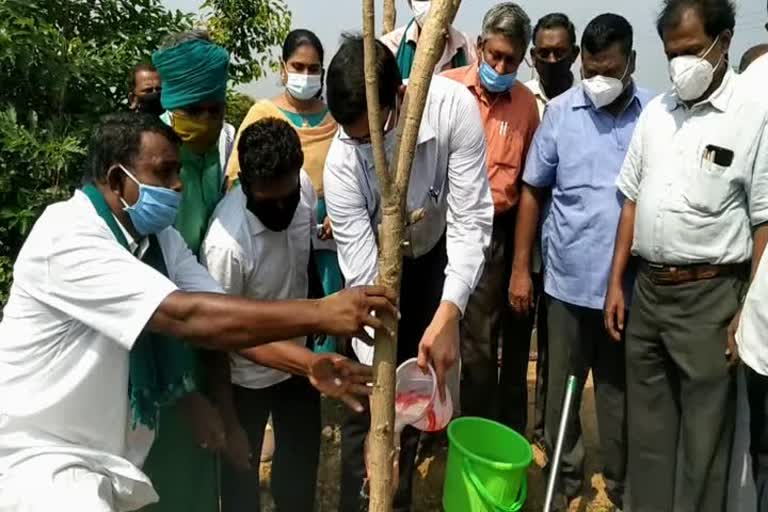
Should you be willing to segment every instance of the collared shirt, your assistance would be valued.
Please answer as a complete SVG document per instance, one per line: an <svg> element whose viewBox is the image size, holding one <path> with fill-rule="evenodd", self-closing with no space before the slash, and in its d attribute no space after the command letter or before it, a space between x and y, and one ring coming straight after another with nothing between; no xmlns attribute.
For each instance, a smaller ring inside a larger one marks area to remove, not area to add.
<svg viewBox="0 0 768 512"><path fill-rule="evenodd" d="M435 74L452 68L452 61L459 51L463 51L469 64L477 63L477 56L476 45L468 34L461 32L449 25L449 32L444 51L435 68ZM380 41L386 45L394 55L397 55L401 43L408 27L408 24L380 37ZM412 23L406 37L406 41L417 43L419 36L419 28L417 24Z"/></svg>
<svg viewBox="0 0 768 512"><path fill-rule="evenodd" d="M308 268L312 234L316 232L315 212L316 196L308 176L302 169L300 179L301 197L292 221L285 231L279 232L268 230L258 218L246 208L246 198L240 186L233 188L220 203L215 212L201 249L201 261L228 294L263 300L306 299L308 292ZM290 378L290 374L256 364L233 352L231 356L231 379L234 384L251 389L260 389L268 387ZM292 339L297 345L305 346L306 338Z"/></svg>
<svg viewBox="0 0 768 512"><path fill-rule="evenodd" d="M752 226L768 222L768 133L766 129L767 111L746 95L736 93L736 75L729 69L721 85L709 98L690 108L682 104L674 93L661 94L650 103L641 117L617 183L622 193L637 204L632 252L647 261L669 264L727 264L749 261L752 255Z"/></svg>
<svg viewBox="0 0 768 512"><path fill-rule="evenodd" d="M13 474L25 475L34 466L36 478L43 482L65 466L96 468L112 480L114 499L128 509L138 508L157 499L148 478L127 459L129 351L162 301L176 290L216 292L221 289L197 262L177 231L170 227L157 235L169 274L167 278L137 259L119 243L86 196L78 191L70 200L49 206L33 227L14 265L14 280L0 329L0 479L9 478L12 484L1 483L3 498L24 492L25 478L13 479Z"/></svg>
<svg viewBox="0 0 768 512"><path fill-rule="evenodd" d="M508 93L491 96L486 92L480 82L477 63L460 68L447 71L442 75L464 84L477 100L485 130L487 147L487 166L496 215L502 213L517 205L520 193L520 179L530 144L539 125L539 117L535 97L522 83L516 83Z"/></svg>
<svg viewBox="0 0 768 512"><path fill-rule="evenodd" d="M536 100L537 106L539 112L540 118L543 118L544 113L547 105L550 101L545 92L538 78L534 78L524 83L525 85L533 94Z"/></svg>
<svg viewBox="0 0 768 512"><path fill-rule="evenodd" d="M525 85L535 96L540 117L543 118L544 113L550 100L541 84L540 79L537 77L525 82ZM580 82L574 75L573 80L572 87L578 86Z"/></svg>
<svg viewBox="0 0 768 512"><path fill-rule="evenodd" d="M766 306L768 302L768 257L764 256L760 262L743 305L737 337L740 358L752 369L764 376L768 376L768 310ZM765 89L768 82L768 55L763 55L752 63L743 74L738 77L740 92L746 98L768 105L768 96Z"/></svg>
<svg viewBox="0 0 768 512"><path fill-rule="evenodd" d="M739 85L742 91L749 99L768 105L768 94L766 91L766 83L768 83L768 54L764 54L753 62L742 74L738 76Z"/></svg>
<svg viewBox="0 0 768 512"><path fill-rule="evenodd" d="M453 303L463 312L483 270L485 248L489 245L492 228L493 208L486 168L486 146L480 113L475 99L462 85L443 77L435 76L430 88L420 129L407 197L408 212L424 211L423 219L406 228L407 256L418 257L429 252L447 231L447 249L448 261L442 299ZM375 170L367 151L344 141L341 129L329 151L324 174L326 201L338 249L340 266L349 286L372 284L378 275L378 254L377 233L381 218L380 194ZM357 342L358 356L367 359L373 351Z"/></svg>
<svg viewBox="0 0 768 512"><path fill-rule="evenodd" d="M530 150L523 179L528 185L539 188L551 188L551 202L544 216L542 240L546 293L564 302L593 309L602 309L610 271L616 232L622 204L615 182L641 111L651 96L648 92L634 86L634 96L623 112L615 117L603 109L596 109L581 86L574 87L550 102Z"/></svg>

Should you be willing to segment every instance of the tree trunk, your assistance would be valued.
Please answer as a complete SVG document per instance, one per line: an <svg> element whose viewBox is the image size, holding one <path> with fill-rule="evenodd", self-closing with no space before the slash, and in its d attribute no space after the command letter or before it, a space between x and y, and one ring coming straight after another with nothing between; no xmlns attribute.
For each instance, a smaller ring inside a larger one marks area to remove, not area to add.
<svg viewBox="0 0 768 512"><path fill-rule="evenodd" d="M397 14L396 9L395 0L384 0L383 29L383 33L386 34L391 32L395 29L396 19Z"/></svg>
<svg viewBox="0 0 768 512"><path fill-rule="evenodd" d="M371 138L374 152L375 167L381 193L382 219L379 231L379 283L391 287L399 293L401 281L403 249L405 237L407 191L419 130L434 69L444 49L448 28L462 0L434 0L428 19L422 30L406 95L402 105L395 152L397 156L394 167L390 169L384 152L382 128L383 124L378 91L378 77L376 73L375 18L374 0L363 0L366 89ZM376 330L374 364L375 381L371 403L371 421L369 462L370 472L370 512L388 512L392 511L393 467L394 458L397 454L394 445L394 401L398 322L396 318L387 315L382 317L387 329Z"/></svg>

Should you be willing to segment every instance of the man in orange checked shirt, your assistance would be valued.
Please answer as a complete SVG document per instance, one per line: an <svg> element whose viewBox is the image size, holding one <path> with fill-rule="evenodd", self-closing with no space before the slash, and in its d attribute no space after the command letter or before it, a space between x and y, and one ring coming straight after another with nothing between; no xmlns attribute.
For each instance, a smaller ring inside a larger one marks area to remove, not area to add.
<svg viewBox="0 0 768 512"><path fill-rule="evenodd" d="M540 121L535 96L515 78L531 38L530 19L519 5L507 1L494 6L485 16L478 46L479 63L448 71L443 75L465 84L477 99L485 127L488 156L487 164L495 211L492 239L481 280L471 297L462 322L461 353L462 365L461 414L495 419L524 434L527 420L527 370L533 315L517 316L510 311L508 296L517 209L523 167L529 146ZM502 336L502 367L499 375L497 359L500 331Z"/></svg>

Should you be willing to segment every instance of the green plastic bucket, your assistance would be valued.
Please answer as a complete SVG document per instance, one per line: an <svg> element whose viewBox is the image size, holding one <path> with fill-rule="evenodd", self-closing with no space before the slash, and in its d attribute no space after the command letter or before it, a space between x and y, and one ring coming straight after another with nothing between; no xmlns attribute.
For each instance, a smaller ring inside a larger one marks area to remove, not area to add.
<svg viewBox="0 0 768 512"><path fill-rule="evenodd" d="M527 469L533 457L531 446L525 438L513 430L496 422L480 418L466 417L454 420L448 427L449 448L443 497L443 507L446 512L517 512L522 508L527 496Z"/></svg>

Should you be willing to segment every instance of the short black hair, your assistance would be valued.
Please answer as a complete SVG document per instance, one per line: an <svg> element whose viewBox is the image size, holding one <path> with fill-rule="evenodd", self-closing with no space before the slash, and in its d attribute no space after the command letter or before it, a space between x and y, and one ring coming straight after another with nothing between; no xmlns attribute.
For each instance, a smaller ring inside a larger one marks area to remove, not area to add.
<svg viewBox="0 0 768 512"><path fill-rule="evenodd" d="M702 21L706 33L713 39L726 30L734 31L736 22L736 9L734 3L730 0L664 0L662 9L657 18L657 31L661 38L665 30L676 27L680 23L685 10L691 8L696 10Z"/></svg>
<svg viewBox="0 0 768 512"><path fill-rule="evenodd" d="M239 140L238 147L241 181L252 183L256 181L277 179L292 173L299 173L304 163L304 155L298 134L288 122L274 117L262 118L244 129Z"/></svg>
<svg viewBox="0 0 768 512"><path fill-rule="evenodd" d="M538 32L542 30L549 30L561 28L567 31L572 46L576 46L577 42L576 30L574 25L568 17L568 16L562 13L550 13L539 19L534 28L532 37L534 46Z"/></svg>
<svg viewBox="0 0 768 512"><path fill-rule="evenodd" d="M629 57L633 49L633 28L626 18L616 14L610 13L606 13L598 16L591 21L586 27L582 36L582 47L591 54L595 54L606 50L615 44L619 44L624 55Z"/></svg>
<svg viewBox="0 0 768 512"><path fill-rule="evenodd" d="M282 47L282 58L283 62L287 62L299 47L306 45L313 47L318 54L322 64L324 61L324 49L322 43L315 33L311 31L303 29L297 29L290 32L286 38Z"/></svg>
<svg viewBox="0 0 768 512"><path fill-rule="evenodd" d="M157 73L156 69L151 63L147 62L141 62L134 67L129 77L128 86L129 84L129 91L132 92L135 90L136 84L136 77L139 73L144 72L153 72Z"/></svg>
<svg viewBox="0 0 768 512"><path fill-rule="evenodd" d="M328 69L327 77L327 101L329 110L337 122L343 125L353 123L362 117L367 111L365 75L364 70L364 44L361 36L345 34L343 40L342 45L332 60ZM395 57L392 53L384 44L376 40L376 66L379 82L379 98L381 107L394 107L399 90L402 83L402 77Z"/></svg>
<svg viewBox="0 0 768 512"><path fill-rule="evenodd" d="M84 180L85 183L102 182L106 179L107 173L114 165L121 164L127 167L132 166L141 149L141 141L144 133L156 133L163 136L170 142L177 146L181 146L181 139L173 130L156 116L143 113L121 113L108 115L102 118L92 133L89 143Z"/></svg>

